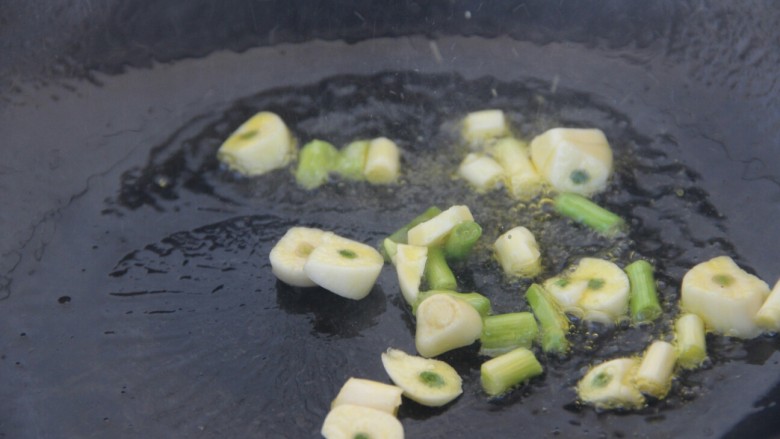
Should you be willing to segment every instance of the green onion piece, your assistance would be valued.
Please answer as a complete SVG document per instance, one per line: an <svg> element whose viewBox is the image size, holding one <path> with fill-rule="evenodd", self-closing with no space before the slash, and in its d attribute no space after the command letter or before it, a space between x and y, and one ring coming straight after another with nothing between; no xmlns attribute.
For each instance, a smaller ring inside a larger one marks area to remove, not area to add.
<svg viewBox="0 0 780 439"><path fill-rule="evenodd" d="M486 393L492 396L499 395L506 392L514 386L541 374L543 370L542 366L531 351L525 348L518 348L509 352L494 358L482 364L481 369L481 380L482 386Z"/></svg>
<svg viewBox="0 0 780 439"><path fill-rule="evenodd" d="M395 263L395 258L397 251L398 243L397 243L389 238L385 238L380 246L380 252L383 256L386 261Z"/></svg>
<svg viewBox="0 0 780 439"><path fill-rule="evenodd" d="M397 243L407 243L407 232L412 228L419 224L429 220L441 213L441 209L436 206L432 206L407 224L390 235L389 238Z"/></svg>
<svg viewBox="0 0 780 439"><path fill-rule="evenodd" d="M688 313L679 317L675 323L675 332L676 346L678 354L678 364L685 369L693 369L699 367L707 357L705 327L703 320L697 314Z"/></svg>
<svg viewBox="0 0 780 439"><path fill-rule="evenodd" d="M450 233L444 244L443 250L447 259L453 261L462 261L467 257L475 244L482 234L482 229L480 225L473 221L464 221L456 226Z"/></svg>
<svg viewBox="0 0 780 439"><path fill-rule="evenodd" d="M549 353L561 355L565 354L569 348L569 343L566 337L569 331L569 320L560 308L557 303L543 287L537 284L532 284L527 290L525 295L540 325L542 348L545 353Z"/></svg>
<svg viewBox="0 0 780 439"><path fill-rule="evenodd" d="M554 206L559 213L576 221L584 224L605 235L613 235L622 229L625 223L622 218L611 212L599 206L583 196L571 193L562 193L554 198Z"/></svg>
<svg viewBox="0 0 780 439"><path fill-rule="evenodd" d="M405 244L408 242L407 237L407 233L409 229L438 215L442 211L438 207L432 206L404 226L397 230L382 242L379 246L380 252L384 257L386 262L391 262L393 258L394 250L392 243L401 244Z"/></svg>
<svg viewBox="0 0 780 439"><path fill-rule="evenodd" d="M417 301L413 304L412 309L413 314L416 314L417 308L422 301L431 296L437 294L446 294L464 301L471 305L483 318L491 313L492 311L490 299L483 295L476 292L462 293L444 290L430 290L428 291L420 292L418 295Z"/></svg>
<svg viewBox="0 0 780 439"><path fill-rule="evenodd" d="M630 285L630 307L632 318L635 323L648 322L652 321L661 316L662 310L658 300L655 280L653 274L653 266L648 262L644 260L638 260L625 267L625 271L629 277Z"/></svg>
<svg viewBox="0 0 780 439"><path fill-rule="evenodd" d="M659 399L665 397L671 387L672 375L677 358L677 353L674 347L670 343L658 340L652 343L645 352L634 378L637 389L641 392L652 396Z"/></svg>
<svg viewBox="0 0 780 439"><path fill-rule="evenodd" d="M338 161L338 152L334 146L327 142L319 140L313 140L302 147L300 153L298 167L295 173L297 183L306 189L313 189L321 185L327 181L329 173L334 169Z"/></svg>
<svg viewBox="0 0 780 439"><path fill-rule="evenodd" d="M429 247L428 251L428 255L425 267L424 274L425 279L429 288L435 290L457 290L457 283L453 273L446 261L443 250L439 247Z"/></svg>
<svg viewBox="0 0 780 439"><path fill-rule="evenodd" d="M528 312L517 312L488 316L483 319L483 328L481 336L481 353L485 355L494 356L502 354L519 347L530 348L537 337L539 330L535 319L532 313Z"/></svg>
<svg viewBox="0 0 780 439"><path fill-rule="evenodd" d="M365 177L363 173L369 145L370 142L366 140L352 142L341 149L336 170L342 177L353 180L363 180Z"/></svg>

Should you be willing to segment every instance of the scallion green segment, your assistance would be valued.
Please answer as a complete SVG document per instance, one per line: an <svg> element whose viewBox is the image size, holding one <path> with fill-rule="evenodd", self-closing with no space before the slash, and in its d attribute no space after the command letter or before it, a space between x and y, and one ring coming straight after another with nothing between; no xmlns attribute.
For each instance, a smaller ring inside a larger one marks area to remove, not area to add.
<svg viewBox="0 0 780 439"><path fill-rule="evenodd" d="M451 232L444 244L443 250L447 259L451 261L462 261L468 256L475 244L482 234L482 229L480 225L473 221L464 221L456 226Z"/></svg>
<svg viewBox="0 0 780 439"><path fill-rule="evenodd" d="M599 206L585 197L571 193L562 193L555 197L554 202L555 209L563 215L594 229L598 232L605 235L612 235L618 232L624 227L624 223L623 219L611 212Z"/></svg>
<svg viewBox="0 0 780 439"><path fill-rule="evenodd" d="M661 316L662 310L658 300L656 284L653 273L653 266L648 262L644 260L638 260L625 267L625 271L629 277L630 285L630 308L632 319L635 323L649 322L654 320Z"/></svg>
<svg viewBox="0 0 780 439"><path fill-rule="evenodd" d="M298 166L295 173L296 180L300 185L306 189L313 189L321 185L327 181L330 172L334 170L338 161L339 154L336 148L330 143L320 140L312 140L303 147L300 152Z"/></svg>
<svg viewBox="0 0 780 439"><path fill-rule="evenodd" d="M416 314L417 308L422 301L435 294L446 294L464 301L471 305L483 318L491 313L492 311L490 299L483 295L476 292L463 293L445 290L430 290L428 291L420 292L418 296L417 301L413 304L412 309L413 314Z"/></svg>
<svg viewBox="0 0 780 439"><path fill-rule="evenodd" d="M429 247L428 254L424 272L424 276L429 289L438 290L446 290L457 291L457 286L456 278L446 261L443 250L439 247Z"/></svg>
<svg viewBox="0 0 780 439"><path fill-rule="evenodd" d="M543 373L543 368L532 352L525 348L518 348L494 358L482 364L481 369L481 383L484 390L489 395L494 396L502 394L519 384Z"/></svg>
<svg viewBox="0 0 780 439"><path fill-rule="evenodd" d="M679 317L675 323L675 342L678 354L678 364L685 369L691 369L699 367L707 357L705 326L703 320L696 314L688 313Z"/></svg>
<svg viewBox="0 0 780 439"><path fill-rule="evenodd" d="M364 173L364 169L370 141L365 140L352 142L340 150L339 158L336 170L342 177L353 180L361 180L365 179Z"/></svg>
<svg viewBox="0 0 780 439"><path fill-rule="evenodd" d="M532 313L528 312L515 312L489 316L483 318L483 330L480 338L481 344L481 353L485 355L493 356L502 354L519 347L530 348L538 336L539 330L535 319Z"/></svg>
<svg viewBox="0 0 780 439"><path fill-rule="evenodd" d="M566 337L569 331L569 320L550 294L541 285L533 284L527 290L525 295L540 326L542 348L544 352L553 354L562 355L566 354L569 348L569 343Z"/></svg>

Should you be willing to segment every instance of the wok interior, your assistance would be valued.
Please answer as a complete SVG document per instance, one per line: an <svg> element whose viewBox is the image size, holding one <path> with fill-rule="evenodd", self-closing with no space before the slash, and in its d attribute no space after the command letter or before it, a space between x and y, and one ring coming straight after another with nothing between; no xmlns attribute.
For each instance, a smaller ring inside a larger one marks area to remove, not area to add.
<svg viewBox="0 0 780 439"><path fill-rule="evenodd" d="M247 434L314 436L329 400L348 375L383 376L379 364L352 361L366 345L409 344L408 334L396 328L399 319L412 325L396 302L388 273L365 304L345 304L313 292L293 290L272 282L264 256L280 230L302 221L362 230L370 240L392 230L405 213L383 218L381 209L368 203L344 214L327 202L350 197L334 188L315 210L297 210L295 218L276 202L305 203L309 196L278 187L223 184L238 193L211 195L197 173L215 169L206 152L229 126L216 123L224 114L237 119L262 103L260 92L281 87L309 86L342 74L369 75L417 70L441 81L497 80L560 87L569 104L588 96L578 116L587 121L593 108L619 109L633 129L693 172L701 194L722 218L701 239L723 234L742 263L771 283L778 275L770 252L777 237L771 226L778 209L778 184L771 165L778 152L775 78L776 10L713 4L704 9L693 3L623 4L468 2L382 6L340 2L323 8L302 2L233 2L217 8L203 1L164 5L153 2L109 2L100 5L54 2L21 5L2 14L12 37L4 64L0 126L12 151L1 176L8 208L1 215L10 232L2 240L7 339L4 343L4 410L12 415L2 429L11 437L27 437L36 427L44 436L58 428L67 435L110 434L116 437L194 432L209 436ZM674 410L625 415L598 415L571 405L571 392L551 397L537 386L565 386L571 378L550 372L544 381L495 404L485 404L473 388L477 408L457 404L443 412L414 407L404 414L409 433L470 437L478 432L500 434L513 424L507 418L526 417L538 434L611 435L645 431L654 436L768 435L777 428L771 403L777 398L777 376L769 369L778 359L774 339L720 346L724 364L703 374L723 381L698 390L710 392ZM134 169L172 175L181 165L189 192L157 192L157 204L131 209L121 203L122 189L139 178ZM451 357L463 374L475 374L473 352ZM328 365L325 381L320 367L276 369L277 364ZM411 194L420 208L428 202L424 194ZM264 322L282 314L274 329ZM479 420L454 419L470 412ZM323 121L312 117L311 133ZM205 130L209 141L195 141Z"/></svg>

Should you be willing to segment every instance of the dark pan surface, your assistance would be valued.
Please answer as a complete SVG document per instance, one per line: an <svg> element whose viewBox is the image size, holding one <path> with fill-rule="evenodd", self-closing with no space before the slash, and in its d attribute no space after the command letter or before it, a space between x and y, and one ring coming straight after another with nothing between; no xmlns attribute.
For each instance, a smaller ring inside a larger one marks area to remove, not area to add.
<svg viewBox="0 0 780 439"><path fill-rule="evenodd" d="M600 199L630 220L636 231L623 244L578 237L576 226L534 223L549 254L548 274L585 252L611 252L623 258L634 252L654 258L663 266L664 299L673 303L681 276L693 263L726 252L771 284L778 275L772 250L780 238L772 226L780 194L771 169L778 147L776 106L772 103L773 85L763 96L738 79L734 88L691 80L692 71L646 52L556 43L541 46L505 38L439 37L435 46L422 37L371 40L349 45L338 42L312 42L255 49L239 54L224 52L111 76L94 72L91 83L67 79L8 92L0 117L0 131L8 134L2 169L4 229L14 232L3 236L2 370L0 434L10 437L240 437L315 437L329 403L344 380L353 375L385 380L378 354L390 346L413 350L411 325L388 267L367 300L349 303L318 290L294 290L273 280L266 257L275 240L294 223L320 226L372 244L430 204L469 203L492 238L515 217L526 221L544 215L535 210L502 211L504 197L480 199L436 169L444 162L454 166L458 157L450 152L453 122L473 107L498 105L512 111L514 126L527 136L559 123L600 126L614 142L620 166L614 187ZM466 378L465 395L443 411L406 404L400 414L409 437L562 436L673 437L770 436L776 429L777 341L772 336L745 343L712 339L713 366L680 379L671 398L636 414L599 414L576 405L571 387L588 360L581 352L569 361L545 360L546 377L498 401L488 402L478 389L478 360L472 348L446 356ZM339 143L357 137L390 132L407 152L406 184L393 189L333 184L314 192L300 191L284 171L251 181L221 171L212 154L222 138L252 112L267 108L280 112L302 138L325 137ZM515 309L523 285L504 282L484 255L462 277L463 284L491 294L499 310ZM635 351L648 334L664 334L661 324L644 332L628 330L589 341L599 356ZM302 58L318 68L301 69ZM699 70L701 77L718 78L717 74Z"/></svg>

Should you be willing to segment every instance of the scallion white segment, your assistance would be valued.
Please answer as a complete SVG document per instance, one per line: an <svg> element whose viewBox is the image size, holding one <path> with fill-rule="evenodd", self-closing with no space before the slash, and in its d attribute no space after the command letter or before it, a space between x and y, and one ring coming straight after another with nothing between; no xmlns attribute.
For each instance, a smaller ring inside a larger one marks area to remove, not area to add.
<svg viewBox="0 0 780 439"><path fill-rule="evenodd" d="M534 138L530 144L532 161L541 175L558 191L575 193L585 196L589 196L605 189L613 167L613 158L612 151L602 130L594 129L554 128Z"/></svg>
<svg viewBox="0 0 780 439"><path fill-rule="evenodd" d="M495 241L494 246L496 256L503 269L504 273L510 276L527 277L535 277L541 270L541 254L535 238L531 231L524 227L519 226L510 230L503 234Z"/></svg>
<svg viewBox="0 0 780 439"><path fill-rule="evenodd" d="M316 284L336 294L349 299L358 300L368 295L376 281L384 263L384 259L378 251L371 246L333 234L326 237L309 255L304 266L304 272Z"/></svg>
<svg viewBox="0 0 780 439"><path fill-rule="evenodd" d="M757 277L742 270L730 257L720 256L699 264L686 273L682 282L680 305L683 311L700 315L708 330L724 335L748 339L758 335L763 331L756 323L756 315L770 292L768 285Z"/></svg>
<svg viewBox="0 0 780 439"><path fill-rule="evenodd" d="M664 341L654 341L646 351L642 359L635 378L637 387L641 392L657 398L661 398L665 397L671 387L672 374L677 358L677 352L673 345Z"/></svg>
<svg viewBox="0 0 780 439"><path fill-rule="evenodd" d="M461 205L456 205L440 213L431 219L421 223L410 229L407 234L408 243L412 245L423 246L428 246L441 244L454 227L463 222L469 220L473 221L474 219L468 207Z"/></svg>
<svg viewBox="0 0 780 439"><path fill-rule="evenodd" d="M757 313L756 318L756 322L759 327L772 332L776 332L780 331L780 280L775 285L767 298Z"/></svg>
<svg viewBox="0 0 780 439"><path fill-rule="evenodd" d="M527 200L538 194L543 189L543 180L537 171L533 163L531 162L528 147L526 144L515 138L507 137L499 140L490 148L490 152L496 161L504 170L504 184L511 196L517 199L523 200Z"/></svg>
<svg viewBox="0 0 780 439"><path fill-rule="evenodd" d="M469 303L446 294L436 294L430 296L421 302L417 309L416 322L415 344L418 352L425 357L433 357L453 349L469 345L478 339L482 331L482 320L480 314Z"/></svg>
<svg viewBox="0 0 780 439"><path fill-rule="evenodd" d="M707 359L705 326L703 321L697 314L687 313L679 317L675 323L675 341L678 353L678 364L685 369L693 369L698 367Z"/></svg>
<svg viewBox="0 0 780 439"><path fill-rule="evenodd" d="M629 300L630 283L628 277L622 269L612 262L595 258L582 258L571 273L558 276L547 280L543 285L566 312L578 316L585 320L601 322L607 324L613 324L627 317Z"/></svg>
<svg viewBox="0 0 780 439"><path fill-rule="evenodd" d="M395 246L396 252L393 256L400 288L403 296L409 305L415 305L419 294L421 281L423 276L427 260L428 247L418 246L403 244L398 244Z"/></svg>
<svg viewBox="0 0 780 439"><path fill-rule="evenodd" d="M260 175L275 169L286 166L294 155L295 151L295 143L291 134L283 120L273 112L260 112L245 122L233 133L228 137L218 150L217 158L226 164L232 169L246 175Z"/></svg>
<svg viewBox="0 0 780 439"><path fill-rule="evenodd" d="M486 192L497 188L504 176L503 168L492 158L485 154L479 153L469 153L461 163L458 170L458 174L464 179L478 192Z"/></svg>
<svg viewBox="0 0 780 439"><path fill-rule="evenodd" d="M409 355L398 349L388 349L381 357L383 366L393 382L402 389L405 396L423 405L434 407L445 405L459 396L462 392L462 381L455 369L445 362L438 360Z"/></svg>
<svg viewBox="0 0 780 439"><path fill-rule="evenodd" d="M383 411L363 406L344 404L334 408L328 413L321 429L321 433L325 439L354 439L359 438L382 439L404 439L404 431L401 422L394 416Z"/></svg>
<svg viewBox="0 0 780 439"><path fill-rule="evenodd" d="M467 114L462 123L462 134L466 141L474 145L484 145L484 143L492 139L504 136L508 133L508 126L505 115L502 110L494 109L477 111Z"/></svg>
<svg viewBox="0 0 780 439"><path fill-rule="evenodd" d="M384 137L372 139L369 145L364 168L364 175L368 182L375 184L386 184L396 182L400 171L400 152L396 144L391 140Z"/></svg>
<svg viewBox="0 0 780 439"><path fill-rule="evenodd" d="M312 287L317 285L305 272L304 267L307 260L312 251L321 244L326 237L333 234L316 228L300 227L293 227L278 241L271 251L269 257L273 274L282 281L292 286L305 287Z"/></svg>
<svg viewBox="0 0 780 439"><path fill-rule="evenodd" d="M579 398L584 402L602 409L631 409L638 408L644 405L645 399L634 383L635 374L640 362L633 358L619 358L602 363L591 368L579 382L577 388Z"/></svg>
<svg viewBox="0 0 780 439"><path fill-rule="evenodd" d="M354 405L372 408L388 413L395 416L402 401L401 396L403 391L400 387L366 379L350 377L341 388L337 396L331 404L331 409L343 405Z"/></svg>

